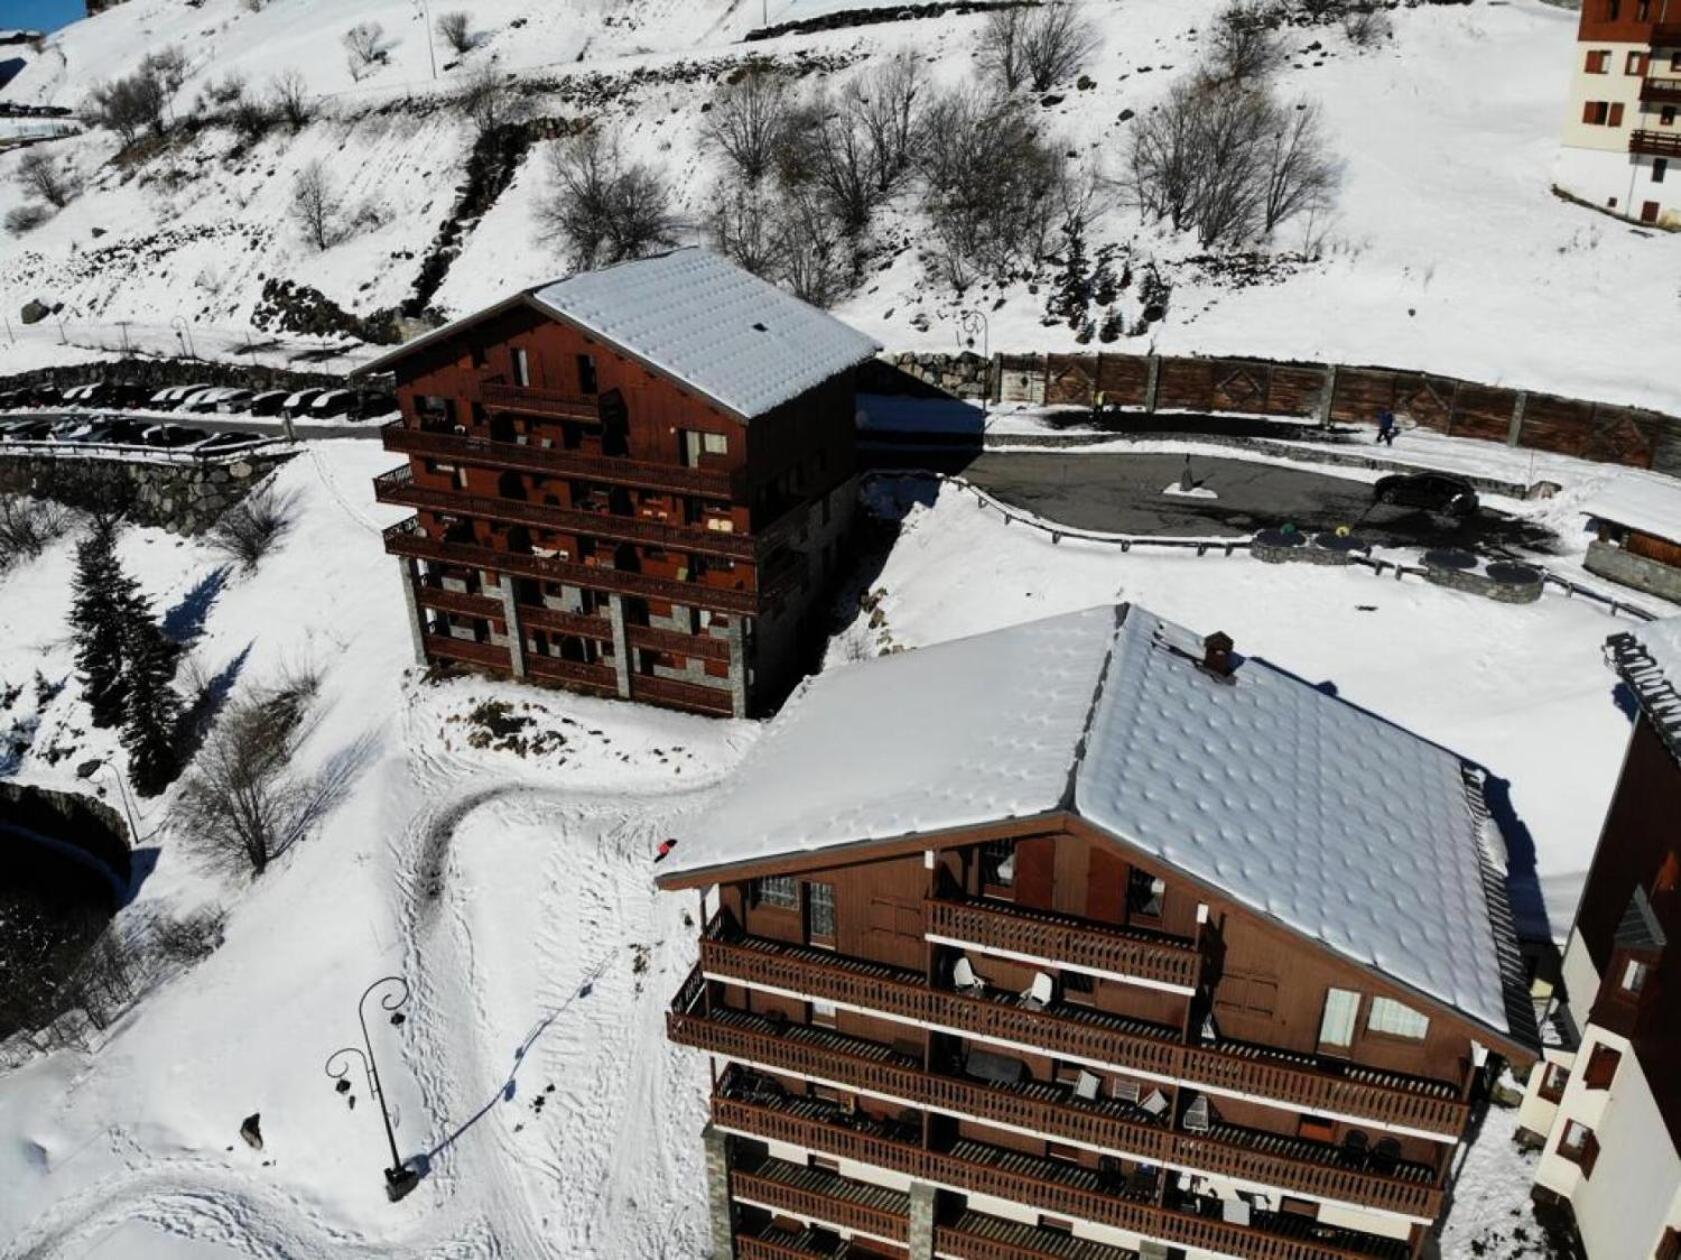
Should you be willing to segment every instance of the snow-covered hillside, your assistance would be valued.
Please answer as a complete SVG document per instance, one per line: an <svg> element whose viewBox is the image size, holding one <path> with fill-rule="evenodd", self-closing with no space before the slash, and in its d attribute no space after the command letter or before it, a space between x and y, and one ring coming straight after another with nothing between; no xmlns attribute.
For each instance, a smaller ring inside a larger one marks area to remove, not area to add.
<svg viewBox="0 0 1681 1260"><path fill-rule="evenodd" d="M303 75L323 114L295 138L281 128L243 152L228 129L210 128L143 162L113 166L118 142L103 130L49 146L87 179L88 193L24 236L0 236L0 307L13 311L32 298L64 302L71 342L110 344L116 320L166 331L177 317L220 345L238 346L268 277L293 278L362 315L404 302L462 182L473 134L459 114L432 106L482 64L519 73L531 112L560 120L601 119L618 127L629 151L667 171L692 234L698 234L719 165L700 140L703 112L721 80L749 56L772 57L811 84L856 73L903 49L927 60L939 84L973 80L983 14L953 14L742 42L752 29L865 6L854 0L489 0L466 7L481 44L459 59L433 38L412 0L271 0L254 13L244 0L132 0L58 33L3 99L71 106L160 47L179 46L189 62L175 110L234 75L255 92L289 71ZM1166 320L1114 348L1240 353L1390 364L1681 411L1681 384L1649 369L1681 340L1681 238L1647 232L1555 199L1549 191L1576 15L1538 0L1397 8L1391 41L1362 51L1336 26L1291 29L1279 91L1322 103L1345 173L1335 215L1286 227L1270 247L1280 258L1260 283L1219 278L1188 236L1165 233L1122 204L1102 217L1090 245L1121 244L1160 264L1176 286ZM1198 57L1216 0L1079 0L1104 37L1084 68L1089 87L1066 83L1032 106L1081 159L1119 176L1131 126ZM534 209L550 179L538 144L490 209L474 222L429 305L458 314L567 268L556 246L539 239ZM901 196L877 219L878 262L838 311L894 349L956 349L955 300L929 281L914 245L922 227L910 196ZM320 253L306 247L286 211L296 175L316 159L327 165L337 194L363 221L353 238ZM1021 283L964 299L988 312L990 350L1072 349L1068 326L1043 327L1044 295ZM386 59L356 79L339 39L357 23L379 24ZM59 328L40 324L0 351L0 366L53 361ZM0 156L0 214L21 204L13 154Z"/></svg>

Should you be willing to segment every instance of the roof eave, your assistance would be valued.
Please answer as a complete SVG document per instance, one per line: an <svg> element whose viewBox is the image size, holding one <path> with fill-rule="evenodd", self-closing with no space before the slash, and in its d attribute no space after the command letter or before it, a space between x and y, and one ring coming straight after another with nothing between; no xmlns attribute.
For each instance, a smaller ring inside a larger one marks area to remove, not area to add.
<svg viewBox="0 0 1681 1260"><path fill-rule="evenodd" d="M526 289L481 310L461 317L395 347L365 364L354 369L347 375L357 377L387 370L400 361L431 346L479 325L522 304L528 305L546 316L552 316L552 310L535 300L533 289Z"/></svg>

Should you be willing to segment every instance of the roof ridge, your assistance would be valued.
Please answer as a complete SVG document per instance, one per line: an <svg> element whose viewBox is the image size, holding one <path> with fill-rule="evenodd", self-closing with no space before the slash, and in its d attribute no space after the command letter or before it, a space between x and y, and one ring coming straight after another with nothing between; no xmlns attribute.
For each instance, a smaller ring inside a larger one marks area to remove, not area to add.
<svg viewBox="0 0 1681 1260"><path fill-rule="evenodd" d="M1131 602L1122 602L1114 605L1114 628L1094 685L1093 692L1075 746L1061 801L1064 811L1075 812L1079 774L1089 747L1090 737L1100 703L1105 691L1117 645L1132 608Z"/></svg>

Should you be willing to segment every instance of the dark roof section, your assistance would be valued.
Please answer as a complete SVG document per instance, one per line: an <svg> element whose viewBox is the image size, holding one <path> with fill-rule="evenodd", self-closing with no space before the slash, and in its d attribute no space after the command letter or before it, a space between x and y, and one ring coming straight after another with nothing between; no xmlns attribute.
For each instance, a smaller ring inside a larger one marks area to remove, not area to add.
<svg viewBox="0 0 1681 1260"><path fill-rule="evenodd" d="M1649 898L1644 888L1637 885L1615 933L1614 940L1618 947L1639 950L1663 950L1667 941L1666 933L1657 919Z"/></svg>
<svg viewBox="0 0 1681 1260"><path fill-rule="evenodd" d="M1634 630L1610 636L1605 645L1607 662L1634 694L1643 712L1674 758L1681 763L1681 687Z"/></svg>
<svg viewBox="0 0 1681 1260"><path fill-rule="evenodd" d="M1497 862L1491 848L1491 837L1499 831L1487 807L1485 791L1486 776L1467 768L1463 770L1468 808L1478 823L1478 855L1485 902L1501 975L1502 993L1509 1029L1513 1038L1526 1046L1537 1047L1544 1043L1529 982L1527 967L1520 948L1515 917L1511 907L1506 873Z"/></svg>

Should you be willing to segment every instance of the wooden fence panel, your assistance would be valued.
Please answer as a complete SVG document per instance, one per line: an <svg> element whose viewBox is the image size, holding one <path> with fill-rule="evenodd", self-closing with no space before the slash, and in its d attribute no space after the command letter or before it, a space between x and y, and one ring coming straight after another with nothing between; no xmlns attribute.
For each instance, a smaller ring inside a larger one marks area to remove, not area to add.
<svg viewBox="0 0 1681 1260"><path fill-rule="evenodd" d="M1655 419L1645 413L1544 396L1532 396L1526 409L1521 442L1522 446L1600 461L1649 468L1656 445Z"/></svg>
<svg viewBox="0 0 1681 1260"><path fill-rule="evenodd" d="M1194 411L1208 411L1211 406L1216 365L1215 361L1163 356L1159 361L1157 401L1157 409L1180 409Z"/></svg>
<svg viewBox="0 0 1681 1260"><path fill-rule="evenodd" d="M1095 399L1095 360L1089 355L1047 355L1045 363L1044 401L1048 405L1091 406Z"/></svg>
<svg viewBox="0 0 1681 1260"><path fill-rule="evenodd" d="M1272 370L1266 408L1267 414L1291 416L1311 416L1316 413L1326 384L1327 370L1323 368L1292 365L1277 365Z"/></svg>
<svg viewBox="0 0 1681 1260"><path fill-rule="evenodd" d="M1254 413L1265 413L1267 400L1271 387L1271 364L1237 360L1215 360L1213 366L1209 403L1209 410Z"/></svg>
<svg viewBox="0 0 1681 1260"><path fill-rule="evenodd" d="M1038 404L1042 395L1044 360L1039 355L999 355L999 401Z"/></svg>
<svg viewBox="0 0 1681 1260"><path fill-rule="evenodd" d="M1518 396L1516 391L1472 384L1460 384L1449 431L1455 436L1469 437L1504 443L1509 439L1512 416Z"/></svg>
<svg viewBox="0 0 1681 1260"><path fill-rule="evenodd" d="M1332 422L1350 422L1373 423L1380 410L1394 409L1396 396L1394 372L1363 368L1340 368L1336 380L1331 413Z"/></svg>
<svg viewBox="0 0 1681 1260"><path fill-rule="evenodd" d="M1117 355L1105 352L1099 355L1097 369L1097 388L1104 396L1106 402L1115 405L1141 407L1145 405L1149 369L1147 356L1125 354Z"/></svg>
<svg viewBox="0 0 1681 1260"><path fill-rule="evenodd" d="M1671 417L1659 417L1656 425L1655 440L1650 468L1674 476L1681 477L1681 421Z"/></svg>

